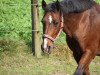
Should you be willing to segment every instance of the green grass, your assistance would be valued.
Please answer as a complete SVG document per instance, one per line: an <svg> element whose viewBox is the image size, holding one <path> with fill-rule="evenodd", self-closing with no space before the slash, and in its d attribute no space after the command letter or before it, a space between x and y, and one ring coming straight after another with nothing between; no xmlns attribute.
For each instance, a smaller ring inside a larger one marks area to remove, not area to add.
<svg viewBox="0 0 100 75"><path fill-rule="evenodd" d="M72 75L74 72L77 66L77 65L72 56L70 53L71 53L68 48L67 48L64 44L62 48L62 45L57 46L52 52L52 54L48 56L47 55L42 57L43 58L38 59L35 57L33 55L31 51L27 46L28 45L25 45L23 41L21 42L20 42L16 49L17 50L12 53L8 52L10 51L3 51L5 52L1 53L0 60L0 75L55 75L57 73L65 73L65 75L70 74L68 75ZM99 57L95 57L97 58L92 62L90 66L91 74L92 75L99 75L100 73L100 59Z"/></svg>

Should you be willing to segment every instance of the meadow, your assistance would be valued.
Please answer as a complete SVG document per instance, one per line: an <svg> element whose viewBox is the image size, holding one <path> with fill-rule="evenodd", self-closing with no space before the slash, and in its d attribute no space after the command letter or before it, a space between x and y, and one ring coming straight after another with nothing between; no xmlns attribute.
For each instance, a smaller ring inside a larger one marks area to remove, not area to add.
<svg viewBox="0 0 100 75"><path fill-rule="evenodd" d="M31 43L32 39L31 40L32 33L31 35L32 30L31 21L31 9L30 0L0 0L0 75L72 75L74 72L77 66L77 65L74 59L73 58L72 53L69 49L65 41L65 35L63 32L55 43L55 47L52 51L52 55L51 53L48 57L48 55L43 55L42 58L37 58L34 56L33 55L31 47L32 47ZM100 57L96 57L93 61L90 66L91 74L92 75L100 75ZM42 36L42 28L41 19L43 15L43 11L41 7L39 7L40 23L40 31ZM46 0L47 2L48 3L54 1L52 0ZM39 5L41 5L41 1L43 0L39 0ZM100 0L97 0L98 3L100 3Z"/></svg>

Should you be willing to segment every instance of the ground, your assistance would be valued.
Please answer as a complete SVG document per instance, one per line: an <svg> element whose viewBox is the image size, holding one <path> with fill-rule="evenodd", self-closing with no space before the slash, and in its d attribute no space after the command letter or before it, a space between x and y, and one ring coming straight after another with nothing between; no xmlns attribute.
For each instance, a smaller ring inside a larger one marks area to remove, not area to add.
<svg viewBox="0 0 100 75"><path fill-rule="evenodd" d="M11 53L8 51L6 51L0 55L0 75L73 75L74 72L77 66L77 65L74 59L73 58L72 54L66 45L60 45L54 48L55 49L51 51L53 52L48 56L49 55L43 55L43 57L41 58L36 58L31 52L27 51L27 47L25 45L22 45L18 46L18 47L15 52ZM96 57L92 62L90 66L91 74L92 75L100 75L100 57Z"/></svg>

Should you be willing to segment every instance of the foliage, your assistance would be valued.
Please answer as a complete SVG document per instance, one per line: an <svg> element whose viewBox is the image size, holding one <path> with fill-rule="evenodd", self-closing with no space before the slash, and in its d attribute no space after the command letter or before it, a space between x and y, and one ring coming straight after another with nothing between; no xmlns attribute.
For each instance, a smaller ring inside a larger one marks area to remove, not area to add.
<svg viewBox="0 0 100 75"><path fill-rule="evenodd" d="M96 2L100 4L100 0L96 0Z"/></svg>
<svg viewBox="0 0 100 75"><path fill-rule="evenodd" d="M6 0L8 1L4 0L0 0L0 37L10 37L10 38L19 40L22 39L26 41L31 41L31 28L32 30L31 21L31 6L30 2L31 4L30 0L23 0L25 1L21 0ZM43 11L41 7L39 7L40 20L41 21L43 13ZM64 36L64 35L63 33L59 39L62 40L63 43L65 39ZM40 27L41 35L42 33L42 25L40 21ZM46 0L47 3L53 2L55 0ZM39 0L39 5L41 5L41 1L43 0ZM100 0L97 0L97 2L100 2ZM59 44L59 41L58 42Z"/></svg>
<svg viewBox="0 0 100 75"><path fill-rule="evenodd" d="M8 37L19 40L19 39L23 39L26 40L30 38L31 36L31 12L30 8L31 10L30 6L31 8L30 4L30 1L24 0L25 1L21 0L7 0L9 1L4 0L0 0L0 37Z"/></svg>

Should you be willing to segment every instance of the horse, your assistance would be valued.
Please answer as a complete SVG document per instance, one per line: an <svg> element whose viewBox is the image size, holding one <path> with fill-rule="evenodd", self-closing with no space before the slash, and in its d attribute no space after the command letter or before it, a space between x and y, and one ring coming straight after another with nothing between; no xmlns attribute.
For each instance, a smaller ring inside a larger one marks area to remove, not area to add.
<svg viewBox="0 0 100 75"><path fill-rule="evenodd" d="M89 65L91 62L95 57L96 56L100 56L100 5L98 4L93 0L67 0L61 1L59 2L58 0L52 3L47 4L44 0L42 0L42 7L44 11L44 15L42 19L43 27L43 38L42 49L44 53L50 54L53 46L53 42L57 39L62 31L66 34L66 41L68 45L68 46L73 53L74 58L76 61L78 65L75 72L74 71L74 75L90 75L89 69Z"/></svg>

